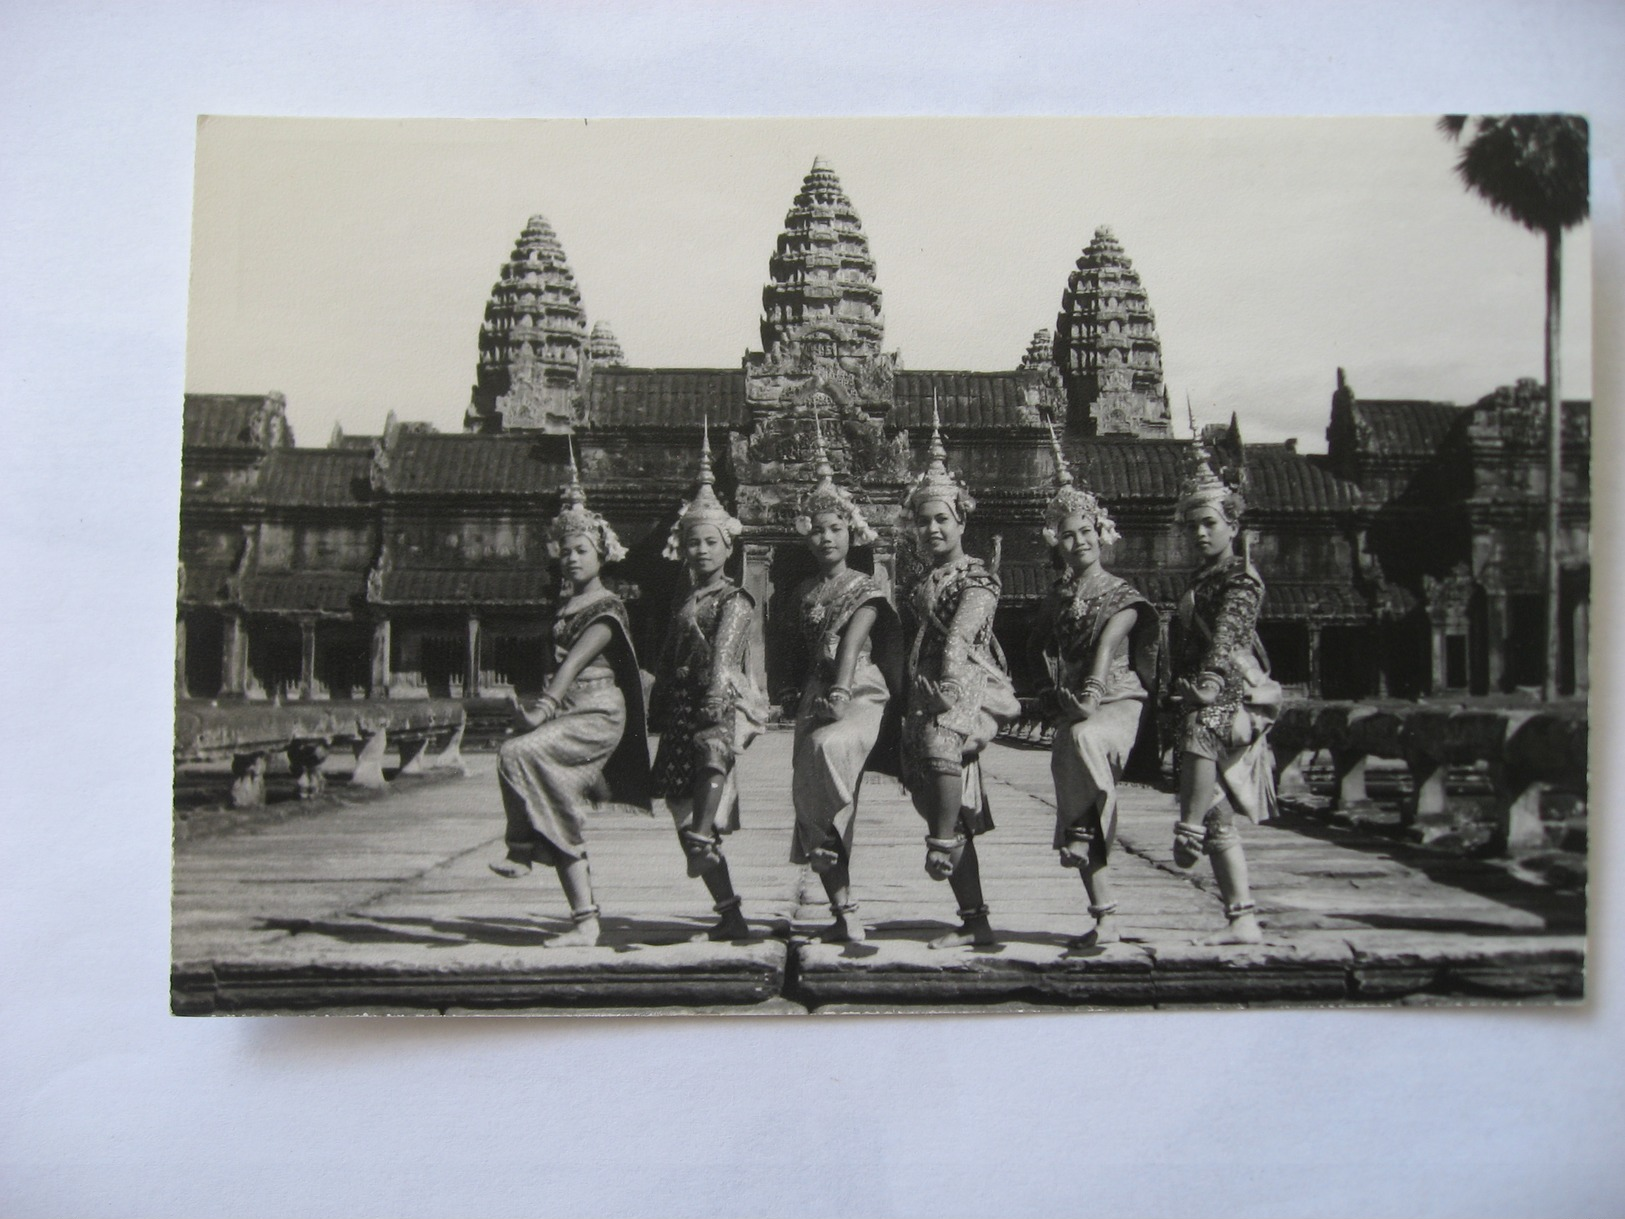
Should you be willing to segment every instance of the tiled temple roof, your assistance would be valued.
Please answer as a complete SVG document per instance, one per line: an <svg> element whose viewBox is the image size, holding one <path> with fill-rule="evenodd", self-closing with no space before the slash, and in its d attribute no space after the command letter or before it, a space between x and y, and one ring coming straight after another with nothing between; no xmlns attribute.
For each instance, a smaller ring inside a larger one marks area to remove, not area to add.
<svg viewBox="0 0 1625 1219"><path fill-rule="evenodd" d="M227 449L260 450L276 445L291 445L294 441L285 421L283 400L280 395L223 395L185 394L183 410L183 446L192 449Z"/></svg>
<svg viewBox="0 0 1625 1219"><path fill-rule="evenodd" d="M1261 618L1266 621L1299 621L1363 623L1371 621L1372 609L1366 599L1350 586L1321 582L1267 582Z"/></svg>
<svg viewBox="0 0 1625 1219"><path fill-rule="evenodd" d="M567 476L567 464L561 451L554 457L555 445L544 447L536 437L498 434L451 434L400 431L386 446L382 489L389 495L423 495L556 494Z"/></svg>
<svg viewBox="0 0 1625 1219"><path fill-rule="evenodd" d="M259 573L244 577L240 582L240 601L244 609L253 612L309 612L347 614L361 605L366 599L366 572L327 572L297 571L293 572Z"/></svg>
<svg viewBox="0 0 1625 1219"><path fill-rule="evenodd" d="M1357 399L1351 407L1357 445L1362 451L1383 456L1427 459L1435 455L1450 430L1462 416L1465 409L1450 403L1424 400L1377 400Z"/></svg>
<svg viewBox="0 0 1625 1219"><path fill-rule="evenodd" d="M984 428L1039 427L1042 421L1036 410L1027 404L1025 379L1017 372L899 371L894 378L895 404L888 420L893 426L907 428L930 428L934 394L944 428Z"/></svg>
<svg viewBox="0 0 1625 1219"><path fill-rule="evenodd" d="M556 599L556 582L545 566L504 569L401 569L385 571L382 580L381 601L386 604L423 606L432 605L456 606L537 605L549 604Z"/></svg>
<svg viewBox="0 0 1625 1219"><path fill-rule="evenodd" d="M1247 501L1250 510L1274 512L1348 512L1360 506L1363 496L1357 484L1336 477L1324 468L1282 444L1253 444L1245 448L1248 477Z"/></svg>
<svg viewBox="0 0 1625 1219"><path fill-rule="evenodd" d="M371 456L370 450L350 449L289 449L272 450L247 481L234 484L223 493L223 498L261 502L286 507L340 507L358 505L367 493Z"/></svg>
<svg viewBox="0 0 1625 1219"><path fill-rule="evenodd" d="M1186 441L1144 440L1122 439L1087 443L1068 443L1068 455L1074 463L1074 471L1087 487L1110 505L1129 500L1147 499L1172 501L1176 499L1190 459L1191 445Z"/></svg>
<svg viewBox="0 0 1625 1219"><path fill-rule="evenodd" d="M716 426L745 427L751 422L745 399L745 379L743 370L615 368L596 368L586 385L585 414L587 428L619 429L645 427L698 428L704 415Z"/></svg>

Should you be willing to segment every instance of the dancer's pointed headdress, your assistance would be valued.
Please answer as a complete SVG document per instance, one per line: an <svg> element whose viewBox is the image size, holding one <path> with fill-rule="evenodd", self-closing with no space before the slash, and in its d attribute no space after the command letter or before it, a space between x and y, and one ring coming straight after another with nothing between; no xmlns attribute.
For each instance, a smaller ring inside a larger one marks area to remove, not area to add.
<svg viewBox="0 0 1625 1219"><path fill-rule="evenodd" d="M1180 489L1180 496L1176 506L1176 518L1182 521L1191 510L1206 506L1214 507L1230 524L1238 522L1247 505L1241 490L1221 476L1213 450L1203 442L1192 414L1191 421L1193 435L1189 472Z"/></svg>
<svg viewBox="0 0 1625 1219"><path fill-rule="evenodd" d="M930 443L928 465L906 498L904 506L910 514L915 513L920 505L932 501L940 501L948 504L958 520L963 521L968 513L975 510L975 501L968 488L952 475L946 467L946 452L940 435L940 416L935 392L933 394L933 430Z"/></svg>
<svg viewBox="0 0 1625 1219"><path fill-rule="evenodd" d="M1049 545L1056 546L1060 525L1069 517L1080 516L1094 524L1100 545L1108 545L1120 539L1120 534L1110 516L1093 493L1075 485L1053 422L1048 427L1051 447L1056 465L1056 489L1045 508L1043 536Z"/></svg>
<svg viewBox="0 0 1625 1219"><path fill-rule="evenodd" d="M835 484L831 465L823 441L820 422L815 406L813 415L817 460L815 468L819 481L802 500L793 525L803 537L811 532L813 518L822 513L834 513L846 522L853 545L869 545L876 541L878 535L866 520L857 504L847 490Z"/></svg>
<svg viewBox="0 0 1625 1219"><path fill-rule="evenodd" d="M680 560L682 555L683 530L705 524L716 527L730 546L743 533L742 523L727 511L715 494L714 487L715 479L711 464L708 425L708 419L702 419L702 441L698 486L693 497L683 504L670 533L663 554L668 560Z"/></svg>
<svg viewBox="0 0 1625 1219"><path fill-rule="evenodd" d="M567 439L569 458L569 480L562 490L560 511L546 527L547 549L555 559L560 556L565 538L575 535L587 536L593 543L603 562L615 562L626 557L627 552L607 519L587 508L573 447L573 439Z"/></svg>

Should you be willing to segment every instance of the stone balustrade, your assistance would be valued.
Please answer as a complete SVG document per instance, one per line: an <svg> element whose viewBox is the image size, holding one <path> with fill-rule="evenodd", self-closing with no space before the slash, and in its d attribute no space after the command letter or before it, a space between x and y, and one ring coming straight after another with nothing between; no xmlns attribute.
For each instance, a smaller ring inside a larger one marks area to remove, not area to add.
<svg viewBox="0 0 1625 1219"><path fill-rule="evenodd" d="M233 777L231 803L240 808L264 805L266 768L273 754L285 754L301 799L313 798L326 789L322 764L335 748L354 750L355 766L349 783L363 787L383 787L386 781L382 765L391 746L400 754L400 775L463 771L461 751L467 715L460 699L431 699L287 704L185 700L177 704L174 743L175 766L230 760Z"/></svg>
<svg viewBox="0 0 1625 1219"><path fill-rule="evenodd" d="M1452 769L1471 768L1489 787L1489 845L1502 852L1560 846L1583 832L1588 788L1588 715L1584 702L1530 706L1373 700L1366 702L1288 702L1272 731L1279 791L1286 798L1308 794L1305 769L1320 751L1330 754L1335 778L1334 808L1352 813L1371 806L1365 777L1372 758L1403 761L1413 789L1401 806L1402 825L1424 842L1481 815L1477 802L1461 799L1446 786Z"/></svg>

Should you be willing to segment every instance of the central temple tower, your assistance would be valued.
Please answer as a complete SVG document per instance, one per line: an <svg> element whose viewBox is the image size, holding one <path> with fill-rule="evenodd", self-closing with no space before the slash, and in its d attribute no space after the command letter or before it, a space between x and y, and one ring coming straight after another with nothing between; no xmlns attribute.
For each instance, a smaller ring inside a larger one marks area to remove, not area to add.
<svg viewBox="0 0 1625 1219"><path fill-rule="evenodd" d="M1064 291L1055 337L1055 357L1067 389L1069 430L1082 435L1124 434L1149 438L1166 438L1173 435L1155 318L1141 281L1109 227L1101 226L1081 255Z"/></svg>

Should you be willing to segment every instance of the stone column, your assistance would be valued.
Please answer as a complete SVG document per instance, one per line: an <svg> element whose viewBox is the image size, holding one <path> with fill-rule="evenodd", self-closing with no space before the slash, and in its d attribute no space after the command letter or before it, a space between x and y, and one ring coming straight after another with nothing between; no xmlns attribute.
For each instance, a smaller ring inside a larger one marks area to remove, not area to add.
<svg viewBox="0 0 1625 1219"><path fill-rule="evenodd" d="M1589 690L1589 600L1579 598L1572 609L1574 685L1575 695L1584 696Z"/></svg>
<svg viewBox="0 0 1625 1219"><path fill-rule="evenodd" d="M480 661L480 619L478 614L471 612L468 617L466 640L467 645L465 666L464 697L469 698L477 697L479 693Z"/></svg>
<svg viewBox="0 0 1625 1219"><path fill-rule="evenodd" d="M381 617L374 624L371 657L370 698L388 698L391 676L391 621L386 617Z"/></svg>
<svg viewBox="0 0 1625 1219"><path fill-rule="evenodd" d="M1446 665L1446 626L1434 620L1430 634L1431 644L1431 662L1430 693L1437 694L1446 689L1447 670ZM1469 652L1469 668L1471 659Z"/></svg>
<svg viewBox="0 0 1625 1219"><path fill-rule="evenodd" d="M765 691L767 684L765 657L766 623L768 604L773 592L770 571L773 548L769 543L746 542L744 547L743 586L756 602L747 653L748 674Z"/></svg>
<svg viewBox="0 0 1625 1219"><path fill-rule="evenodd" d="M224 617L222 671L222 695L241 698L245 694L247 678L247 636L240 612L228 612Z"/></svg>
<svg viewBox="0 0 1625 1219"><path fill-rule="evenodd" d="M1378 618L1371 629L1372 633L1376 680L1374 693L1377 698L1387 698L1390 690L1389 679L1389 660L1388 635L1390 625L1387 619Z"/></svg>
<svg viewBox="0 0 1625 1219"><path fill-rule="evenodd" d="M1486 618L1488 686L1491 693L1502 690L1505 678L1505 652L1507 637L1508 611L1508 594L1504 591L1492 591L1488 593Z"/></svg>
<svg viewBox="0 0 1625 1219"><path fill-rule="evenodd" d="M300 620L301 656L299 687L299 696L302 701L314 699L316 682L315 675L316 642L315 621L309 618Z"/></svg>
<svg viewBox="0 0 1625 1219"><path fill-rule="evenodd" d="M187 624L184 614L178 614L176 622L174 686L174 694L177 699L182 699L188 696L188 690L186 677L187 663Z"/></svg>
<svg viewBox="0 0 1625 1219"><path fill-rule="evenodd" d="M1307 626L1310 689L1315 697L1321 698L1325 697L1322 679L1321 625L1311 622Z"/></svg>

